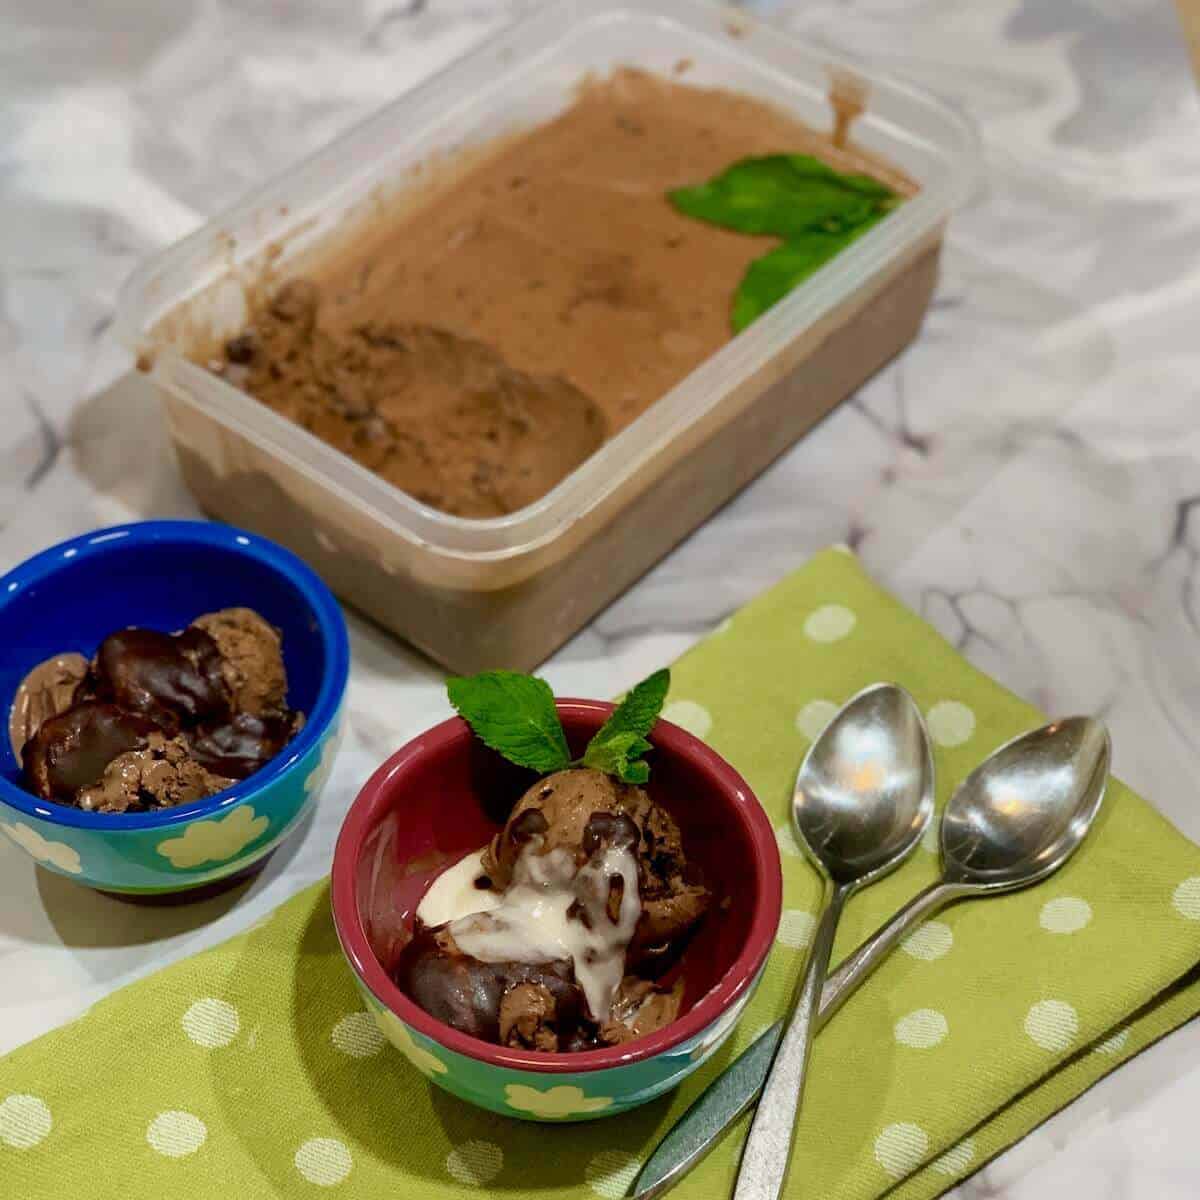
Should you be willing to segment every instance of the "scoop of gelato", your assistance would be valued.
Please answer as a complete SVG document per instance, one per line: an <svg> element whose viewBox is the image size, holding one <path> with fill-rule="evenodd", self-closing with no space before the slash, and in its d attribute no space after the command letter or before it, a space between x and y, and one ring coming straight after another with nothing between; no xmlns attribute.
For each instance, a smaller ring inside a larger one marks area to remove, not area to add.
<svg viewBox="0 0 1200 1200"><path fill-rule="evenodd" d="M24 739L19 754L28 786L43 798L100 812L141 811L186 803L220 791L266 765L301 728L304 716L286 708L286 675L279 632L249 608L233 608L203 615L178 634L131 626L105 637L90 664L81 654L63 654L36 667L17 689L9 736Z"/></svg>
<svg viewBox="0 0 1200 1200"><path fill-rule="evenodd" d="M280 712L285 707L286 677L282 654L282 640L279 631L250 608L235 607L200 616L191 625L213 638L220 656L223 679L231 694L235 710L258 716Z"/></svg>
<svg viewBox="0 0 1200 1200"><path fill-rule="evenodd" d="M77 689L88 673L89 663L84 655L76 653L65 653L48 658L27 674L17 689L10 714L9 735L14 754L19 760L24 746L46 720L63 712L73 703Z"/></svg>
<svg viewBox="0 0 1200 1200"><path fill-rule="evenodd" d="M187 742L181 736L169 737L157 731L149 735L143 748L126 751L111 760L96 783L80 788L75 796L78 807L86 811L118 813L127 811L169 807L194 801L230 787L234 780L215 775L207 770L191 756Z"/></svg>
<svg viewBox="0 0 1200 1200"><path fill-rule="evenodd" d="M423 924L421 906L413 939L401 954L393 977L421 1007L453 1027L489 1041L527 1049L573 1051L623 1043L667 1025L678 1016L684 995L681 978L661 986L653 981L676 962L690 935L709 907L711 895L685 857L678 824L646 791L590 769L571 769L547 776L522 796L503 827L479 856L467 856L454 866L454 887L438 888L437 926ZM473 907L472 870L475 884L489 890L486 912ZM446 897L453 895L464 907L446 921Z"/></svg>

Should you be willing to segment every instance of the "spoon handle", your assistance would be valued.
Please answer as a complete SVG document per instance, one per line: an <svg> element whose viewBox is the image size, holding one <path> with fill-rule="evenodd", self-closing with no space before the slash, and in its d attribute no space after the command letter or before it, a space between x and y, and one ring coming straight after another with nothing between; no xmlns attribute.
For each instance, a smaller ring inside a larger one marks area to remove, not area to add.
<svg viewBox="0 0 1200 1200"><path fill-rule="evenodd" d="M877 967L896 945L922 922L963 894L964 887L938 880L919 893L843 960L825 982L819 1005L819 1025L824 1025L838 1010L842 1004Z"/></svg>
<svg viewBox="0 0 1200 1200"><path fill-rule="evenodd" d="M837 886L816 928L806 969L796 997L794 1011L784 1033L766 1081L744 1149L733 1200L776 1200L781 1194L788 1167L822 987L828 967L835 931L849 889Z"/></svg>

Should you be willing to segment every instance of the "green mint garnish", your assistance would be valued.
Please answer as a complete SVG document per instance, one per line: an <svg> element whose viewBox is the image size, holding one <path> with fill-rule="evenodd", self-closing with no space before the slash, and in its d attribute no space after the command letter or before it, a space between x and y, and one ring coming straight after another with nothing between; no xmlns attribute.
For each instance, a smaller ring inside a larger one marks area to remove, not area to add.
<svg viewBox="0 0 1200 1200"><path fill-rule="evenodd" d="M518 765L543 773L553 772L570 766L571 758L549 685L542 679L509 671L492 671L465 678L458 677L447 680L447 691L451 704L484 743Z"/></svg>
<svg viewBox="0 0 1200 1200"><path fill-rule="evenodd" d="M633 688L589 743L582 759L572 761L549 685L542 679L513 672L497 671L448 679L447 690L452 705L484 743L517 765L545 774L580 765L602 771L628 783L646 783L650 770L641 757L652 748L646 737L657 720L669 686L670 672L663 668Z"/></svg>
<svg viewBox="0 0 1200 1200"><path fill-rule="evenodd" d="M632 689L589 743L582 760L583 765L608 773L627 783L642 784L649 778L649 767L641 758L651 747L646 737L658 719L670 684L670 671L662 668Z"/></svg>
<svg viewBox="0 0 1200 1200"><path fill-rule="evenodd" d="M684 215L742 233L782 237L784 244L750 265L734 297L731 322L737 333L894 208L901 197L869 176L839 173L818 159L804 155L773 155L739 161L706 183L668 192L669 201Z"/></svg>

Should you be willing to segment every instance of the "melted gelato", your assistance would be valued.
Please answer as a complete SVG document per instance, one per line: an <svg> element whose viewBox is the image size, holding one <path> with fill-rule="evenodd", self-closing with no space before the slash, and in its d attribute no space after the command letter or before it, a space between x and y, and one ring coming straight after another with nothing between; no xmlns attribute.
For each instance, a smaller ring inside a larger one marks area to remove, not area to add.
<svg viewBox="0 0 1200 1200"><path fill-rule="evenodd" d="M302 726L303 716L286 707L286 679L279 633L251 609L235 608L203 615L178 634L133 627L106 636L90 662L80 654L61 654L32 669L17 691L10 719L10 734L29 788L44 799L99 812L144 811L186 803L217 793L267 764Z"/></svg>
<svg viewBox="0 0 1200 1200"><path fill-rule="evenodd" d="M677 824L645 791L589 769L572 769L546 777L521 798L501 831L484 850L469 855L436 879L419 905L415 933L396 966L396 981L427 1013L463 1032L500 1044L537 1050L572 1051L623 1043L669 1024L678 1014L684 990L681 979L664 986L655 981L675 962L710 904L710 893L688 868Z"/></svg>

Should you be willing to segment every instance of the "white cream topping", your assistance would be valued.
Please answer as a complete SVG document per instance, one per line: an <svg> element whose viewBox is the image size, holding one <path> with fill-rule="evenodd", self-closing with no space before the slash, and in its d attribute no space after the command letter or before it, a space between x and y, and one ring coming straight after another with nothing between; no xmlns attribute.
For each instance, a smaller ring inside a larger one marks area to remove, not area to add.
<svg viewBox="0 0 1200 1200"><path fill-rule="evenodd" d="M624 974L625 954L641 912L635 856L628 847L607 847L577 870L574 855L563 847L539 854L542 838L535 837L523 847L513 870L513 880L495 908L454 919L449 929L460 949L483 962L512 961L534 963L570 959L592 1018L601 1022L609 1018L612 1002ZM615 923L606 910L611 881L620 878L623 889ZM568 911L577 899L582 912L568 918Z"/></svg>
<svg viewBox="0 0 1200 1200"><path fill-rule="evenodd" d="M475 880L485 876L482 861L486 846L464 856L460 861L445 870L432 883L418 906L417 917L426 926L440 925L470 914L490 911L501 905L501 896L489 888L482 889L475 886Z"/></svg>

